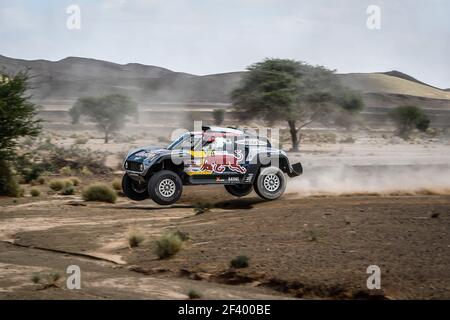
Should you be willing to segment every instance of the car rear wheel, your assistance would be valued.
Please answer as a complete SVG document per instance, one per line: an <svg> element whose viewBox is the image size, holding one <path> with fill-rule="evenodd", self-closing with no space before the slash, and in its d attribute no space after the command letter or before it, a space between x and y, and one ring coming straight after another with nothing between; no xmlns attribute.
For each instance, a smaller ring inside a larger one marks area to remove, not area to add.
<svg viewBox="0 0 450 320"><path fill-rule="evenodd" d="M279 168L275 167L267 167L261 169L260 173L256 179L254 183L254 188L256 193L262 198L266 200L274 200L280 197L284 193L286 186L286 178L283 172Z"/></svg>
<svg viewBox="0 0 450 320"><path fill-rule="evenodd" d="M127 175L129 174L125 174L123 177L122 182L122 190L126 196L132 200L138 201L142 201L147 199L150 197L149 196L146 183L140 183L134 180Z"/></svg>
<svg viewBox="0 0 450 320"><path fill-rule="evenodd" d="M181 179L175 172L167 170L163 170L154 174L150 179L148 185L148 192L152 200L157 203L161 205L169 205L174 203L180 199L182 192L182 183Z"/></svg>
<svg viewBox="0 0 450 320"><path fill-rule="evenodd" d="M234 185L225 185L225 190L226 188L227 192L234 196L238 197L242 197L247 195L250 194L253 188L253 185L251 184L236 184Z"/></svg>

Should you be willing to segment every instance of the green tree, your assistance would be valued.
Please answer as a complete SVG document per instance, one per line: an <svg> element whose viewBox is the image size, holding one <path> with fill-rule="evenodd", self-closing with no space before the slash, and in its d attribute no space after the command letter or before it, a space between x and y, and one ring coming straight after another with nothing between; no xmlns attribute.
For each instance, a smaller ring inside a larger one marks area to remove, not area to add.
<svg viewBox="0 0 450 320"><path fill-rule="evenodd" d="M412 130L417 129L421 131L425 131L429 128L430 122L428 117L422 109L416 106L400 106L390 111L389 115L395 124L397 129L396 134L406 139L407 139L412 131Z"/></svg>
<svg viewBox="0 0 450 320"><path fill-rule="evenodd" d="M214 124L219 125L221 125L223 123L225 116L225 110L221 109L214 109L213 112Z"/></svg>
<svg viewBox="0 0 450 320"><path fill-rule="evenodd" d="M363 107L363 102L359 95L341 86L337 80L333 71L321 66L312 66L302 62L286 59L267 59L249 67L240 84L232 93L231 97L235 110L238 111L242 120L257 117L261 117L270 123L279 120L287 121L291 135L293 150L297 150L300 142L300 130L314 121L327 118L335 111L345 110L350 115L360 111Z"/></svg>
<svg viewBox="0 0 450 320"><path fill-rule="evenodd" d="M104 139L105 143L109 143L109 138L111 134L121 129L124 125L127 119L127 116L132 116L136 114L137 110L137 105L129 98L125 96L117 94L100 97L86 97L78 99L69 112L72 118L74 124L78 123L81 116L86 116L91 121L96 123L98 129L104 133Z"/></svg>
<svg viewBox="0 0 450 320"><path fill-rule="evenodd" d="M18 186L11 169L11 165L16 159L16 150L19 138L37 136L41 129L38 118L36 120L37 107L29 101L30 96L26 93L29 88L28 83L28 74L25 72L21 72L13 76L5 74L0 74L0 195L4 195L17 196Z"/></svg>

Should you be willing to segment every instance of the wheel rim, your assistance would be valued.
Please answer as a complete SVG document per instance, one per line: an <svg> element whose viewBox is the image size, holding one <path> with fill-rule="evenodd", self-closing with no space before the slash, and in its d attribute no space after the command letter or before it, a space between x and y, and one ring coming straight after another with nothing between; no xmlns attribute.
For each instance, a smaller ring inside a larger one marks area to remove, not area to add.
<svg viewBox="0 0 450 320"><path fill-rule="evenodd" d="M271 192L275 192L279 188L280 184L280 178L275 174L268 174L270 175L265 176L263 182L264 187L267 191Z"/></svg>
<svg viewBox="0 0 450 320"><path fill-rule="evenodd" d="M174 181L170 179L165 179L161 181L158 188L161 195L167 198L168 197L170 197L174 195L176 190L176 185Z"/></svg>

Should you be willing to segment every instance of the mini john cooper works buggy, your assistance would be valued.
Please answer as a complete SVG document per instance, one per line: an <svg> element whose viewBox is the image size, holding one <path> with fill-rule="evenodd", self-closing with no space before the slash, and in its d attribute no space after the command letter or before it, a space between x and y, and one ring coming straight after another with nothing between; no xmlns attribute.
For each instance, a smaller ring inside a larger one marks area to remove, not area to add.
<svg viewBox="0 0 450 320"><path fill-rule="evenodd" d="M285 152L272 147L268 139L248 134L243 131L229 128L203 127L201 132L189 132L182 135L165 148L155 147L147 147L139 148L129 152L124 161L124 168L126 172L123 177L122 188L125 195L132 200L141 201L149 198L161 205L169 205L174 203L181 197L183 185L193 185L222 184L229 193L235 196L240 197L247 195L253 190L262 198L268 200L274 200L278 198L284 193L286 186L286 179L285 174L290 177L300 176L303 170L300 163L291 165Z"/></svg>

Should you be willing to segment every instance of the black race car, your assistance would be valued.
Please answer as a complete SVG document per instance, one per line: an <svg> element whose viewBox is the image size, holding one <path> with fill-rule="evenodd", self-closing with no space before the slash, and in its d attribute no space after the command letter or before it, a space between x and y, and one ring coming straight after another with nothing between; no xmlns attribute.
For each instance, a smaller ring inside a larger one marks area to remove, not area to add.
<svg viewBox="0 0 450 320"><path fill-rule="evenodd" d="M303 170L300 163L291 165L285 152L272 147L269 139L249 134L240 130L215 127L203 127L201 132L189 132L182 135L165 148L151 147L139 148L129 152L124 161L124 168L126 172L123 177L122 188L125 195L130 199L140 201L150 198L160 205L169 205L174 203L181 197L183 185L223 184L229 193L238 197L248 195L253 189L262 199L273 200L278 198L284 193L286 186L286 174L290 177L300 176Z"/></svg>

